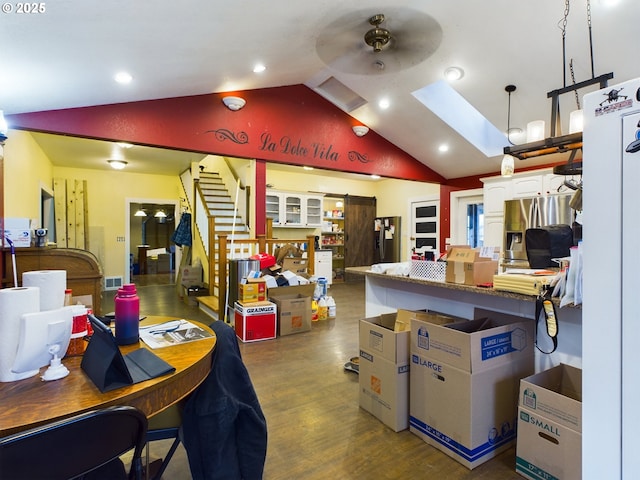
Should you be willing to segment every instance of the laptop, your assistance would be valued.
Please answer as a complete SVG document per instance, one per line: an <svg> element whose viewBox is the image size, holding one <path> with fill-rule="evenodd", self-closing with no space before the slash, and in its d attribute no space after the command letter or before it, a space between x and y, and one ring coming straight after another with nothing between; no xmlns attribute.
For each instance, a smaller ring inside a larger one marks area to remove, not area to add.
<svg viewBox="0 0 640 480"><path fill-rule="evenodd" d="M112 390L175 372L175 368L146 348L139 348L123 356L111 329L93 315L89 313L88 317L94 331L83 357L81 364L82 369L103 393Z"/></svg>

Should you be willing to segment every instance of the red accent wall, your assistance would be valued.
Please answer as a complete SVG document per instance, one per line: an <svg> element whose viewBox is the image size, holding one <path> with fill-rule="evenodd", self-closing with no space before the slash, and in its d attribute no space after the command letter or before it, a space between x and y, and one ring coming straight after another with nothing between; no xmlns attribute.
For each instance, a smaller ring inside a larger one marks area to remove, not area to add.
<svg viewBox="0 0 640 480"><path fill-rule="evenodd" d="M362 137L357 137L350 128L359 122L304 85L254 90L237 93L247 101L246 106L238 111L230 111L222 102L222 97L229 94L211 94L20 114L8 116L12 128L140 144L175 149L255 159L363 174L376 174L386 177L436 183L444 182L444 178L373 131Z"/></svg>

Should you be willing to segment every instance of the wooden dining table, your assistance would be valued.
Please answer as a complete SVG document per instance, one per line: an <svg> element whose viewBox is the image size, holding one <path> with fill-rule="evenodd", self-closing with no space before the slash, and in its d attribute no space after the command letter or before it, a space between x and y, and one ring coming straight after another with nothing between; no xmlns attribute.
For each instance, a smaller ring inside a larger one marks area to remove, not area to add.
<svg viewBox="0 0 640 480"><path fill-rule="evenodd" d="M212 333L212 337L155 349L152 351L175 368L173 373L103 393L95 385L80 367L82 356L65 357L62 362L70 372L68 376L54 381L44 381L39 377L44 371L43 367L39 375L15 382L0 382L0 437L21 431L88 411L116 405L128 405L136 407L149 417L161 412L193 391L207 376L211 370L212 356L216 342L215 333L207 326L196 321L188 320ZM151 316L141 322L141 326L158 324L175 319L175 317ZM141 341L135 344L120 347L124 355L137 348L146 348L145 343Z"/></svg>

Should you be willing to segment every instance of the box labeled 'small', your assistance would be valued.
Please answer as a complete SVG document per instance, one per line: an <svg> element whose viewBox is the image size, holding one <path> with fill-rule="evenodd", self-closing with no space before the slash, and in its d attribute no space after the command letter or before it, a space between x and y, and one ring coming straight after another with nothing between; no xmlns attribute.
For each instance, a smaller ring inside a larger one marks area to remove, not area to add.
<svg viewBox="0 0 640 480"><path fill-rule="evenodd" d="M582 370L568 365L560 365L522 379L520 383L519 401L520 405L518 421L518 436L516 454L516 471L524 477L536 480L542 478L546 479L577 480L581 479L582 379Z"/></svg>
<svg viewBox="0 0 640 480"><path fill-rule="evenodd" d="M309 331L311 330L311 297L300 294L288 295L280 295L278 289L274 289L270 291L269 299L277 305L278 317L278 334L282 336Z"/></svg>
<svg viewBox="0 0 640 480"><path fill-rule="evenodd" d="M265 301L245 304L238 302L235 303L234 315L235 329L236 334L239 339L244 342L252 342L262 340L272 339L276 337L277 309L276 305L271 302Z"/></svg>
<svg viewBox="0 0 640 480"><path fill-rule="evenodd" d="M444 325L436 325L414 318L411 323L410 402L410 431L469 468L475 468L509 447L515 440L519 385L520 379L534 373L533 321L494 312L476 311L479 319L456 322Z"/></svg>
<svg viewBox="0 0 640 480"><path fill-rule="evenodd" d="M467 248L454 247L447 253L447 262L445 278L445 282L476 286L481 284L492 283L493 277L498 271L498 262L488 257L482 257L478 250Z"/></svg>
<svg viewBox="0 0 640 480"><path fill-rule="evenodd" d="M580 480L582 476L582 451L581 447L582 439L581 433L574 430L521 406L518 410L518 427L516 457L516 472L522 476L534 480L546 479L565 480Z"/></svg>

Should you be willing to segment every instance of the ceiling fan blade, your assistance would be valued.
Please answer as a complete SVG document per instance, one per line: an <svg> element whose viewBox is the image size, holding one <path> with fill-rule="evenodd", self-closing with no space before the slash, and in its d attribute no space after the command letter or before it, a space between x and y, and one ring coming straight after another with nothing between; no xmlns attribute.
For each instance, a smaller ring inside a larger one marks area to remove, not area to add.
<svg viewBox="0 0 640 480"><path fill-rule="evenodd" d="M381 52L376 52L364 42L364 34L373 27L367 20L372 17L372 12L362 10L353 12L336 20L327 26L318 38L316 44L316 51L323 62L334 69L347 73L362 74L377 74L395 72L417 65L433 54L440 45L442 38L442 29L435 19L427 14L411 9L388 8L380 12L386 16L381 26L390 32L391 38L388 44L384 46Z"/></svg>

